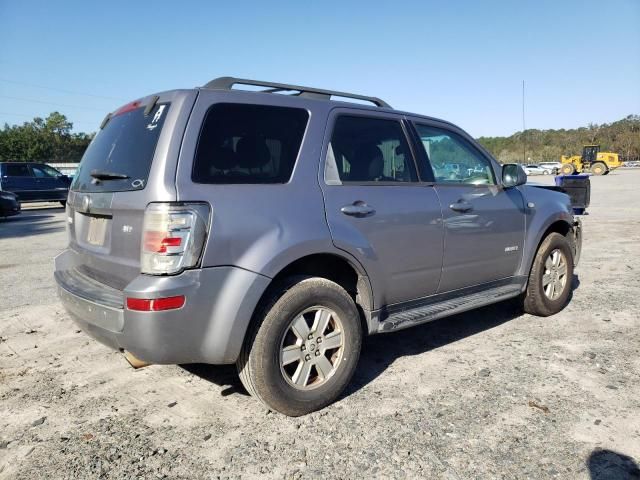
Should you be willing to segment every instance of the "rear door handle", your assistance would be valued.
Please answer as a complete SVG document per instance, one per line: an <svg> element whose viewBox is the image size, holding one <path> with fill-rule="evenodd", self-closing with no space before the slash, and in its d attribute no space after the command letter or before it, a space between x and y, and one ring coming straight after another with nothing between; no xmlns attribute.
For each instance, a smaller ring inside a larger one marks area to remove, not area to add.
<svg viewBox="0 0 640 480"><path fill-rule="evenodd" d="M469 203L465 201L459 201L450 205L450 209L459 212L467 212L473 209L473 206Z"/></svg>
<svg viewBox="0 0 640 480"><path fill-rule="evenodd" d="M364 202L360 201L357 201L352 204L341 207L341 212L346 215L360 218L375 214L375 209Z"/></svg>

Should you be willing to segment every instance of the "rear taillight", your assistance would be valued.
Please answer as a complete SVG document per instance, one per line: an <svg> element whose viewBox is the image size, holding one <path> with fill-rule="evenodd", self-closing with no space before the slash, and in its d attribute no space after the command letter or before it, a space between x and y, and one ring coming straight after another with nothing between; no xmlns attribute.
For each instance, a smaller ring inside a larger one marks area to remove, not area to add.
<svg viewBox="0 0 640 480"><path fill-rule="evenodd" d="M160 275L178 273L187 268L195 267L199 261L207 235L209 220L209 205L201 203L189 203L185 204L169 203L150 203L145 212L141 251L141 273Z"/></svg>

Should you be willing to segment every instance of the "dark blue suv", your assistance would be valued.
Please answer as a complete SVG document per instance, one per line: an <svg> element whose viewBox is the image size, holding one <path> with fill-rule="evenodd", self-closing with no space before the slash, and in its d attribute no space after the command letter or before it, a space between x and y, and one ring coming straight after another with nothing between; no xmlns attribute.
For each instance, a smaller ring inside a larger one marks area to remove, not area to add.
<svg viewBox="0 0 640 480"><path fill-rule="evenodd" d="M21 202L52 202L59 201L65 206L71 179L57 170L43 163L25 162L2 162L0 166L0 190L12 192L16 194Z"/></svg>

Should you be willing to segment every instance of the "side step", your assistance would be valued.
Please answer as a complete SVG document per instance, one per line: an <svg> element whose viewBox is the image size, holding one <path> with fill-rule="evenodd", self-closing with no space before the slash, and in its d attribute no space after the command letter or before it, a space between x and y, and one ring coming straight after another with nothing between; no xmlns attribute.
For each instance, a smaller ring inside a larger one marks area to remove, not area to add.
<svg viewBox="0 0 640 480"><path fill-rule="evenodd" d="M387 317L379 323L378 333L388 332L402 329L466 311L515 297L523 291L524 284L518 283L512 283L465 294L461 292L457 296L453 297L448 293L444 299L439 295L422 300L417 304L413 301L411 307L405 308L398 306L388 313Z"/></svg>

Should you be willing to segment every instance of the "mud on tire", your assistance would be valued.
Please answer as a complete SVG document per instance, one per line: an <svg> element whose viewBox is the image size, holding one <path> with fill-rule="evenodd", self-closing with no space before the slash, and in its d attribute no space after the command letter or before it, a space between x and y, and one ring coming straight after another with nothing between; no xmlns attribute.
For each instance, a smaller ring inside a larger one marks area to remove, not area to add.
<svg viewBox="0 0 640 480"><path fill-rule="evenodd" d="M322 408L335 401L349 382L357 366L363 335L358 311L353 300L341 286L324 278L299 276L288 279L270 293L257 311L237 362L237 367L241 381L249 393L271 409L290 416L300 416Z"/></svg>
<svg viewBox="0 0 640 480"><path fill-rule="evenodd" d="M540 244L532 265L524 298L524 311L534 315L546 317L559 312L566 306L572 289L574 259L570 243L566 237L554 232L548 235ZM555 251L564 259L564 284L560 273L563 271L561 260L558 265L554 265ZM550 287L552 282L561 289L559 291Z"/></svg>

